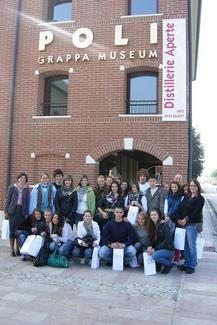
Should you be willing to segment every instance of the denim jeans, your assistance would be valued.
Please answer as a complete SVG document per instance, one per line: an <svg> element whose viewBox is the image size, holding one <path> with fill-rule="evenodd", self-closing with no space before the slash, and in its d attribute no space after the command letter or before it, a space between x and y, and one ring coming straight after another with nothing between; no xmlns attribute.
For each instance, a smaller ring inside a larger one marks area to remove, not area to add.
<svg viewBox="0 0 217 325"><path fill-rule="evenodd" d="M171 261L174 254L174 251L172 250L164 249L160 249L156 251L152 254L152 257L155 261L156 262L164 265L167 266L171 264Z"/></svg>
<svg viewBox="0 0 217 325"><path fill-rule="evenodd" d="M82 258L86 258L90 259L92 258L93 248L91 247L86 248L82 247L74 247L73 252L72 251L73 256Z"/></svg>
<svg viewBox="0 0 217 325"><path fill-rule="evenodd" d="M18 230L15 234L17 239L19 248L21 248L29 234L28 233L27 231L23 231Z"/></svg>
<svg viewBox="0 0 217 325"><path fill-rule="evenodd" d="M74 244L73 245L73 241L69 240L66 242L61 244L61 246L60 246L54 241L50 244L49 248L52 252L53 251L57 248L55 247L59 247L59 252L64 256L68 258L71 257Z"/></svg>
<svg viewBox="0 0 217 325"><path fill-rule="evenodd" d="M99 251L99 256L104 260L108 262L112 263L113 257L113 249L105 245L101 247ZM124 248L124 263L128 265L129 265L133 257L136 256L136 250L134 246L132 245L129 246Z"/></svg>
<svg viewBox="0 0 217 325"><path fill-rule="evenodd" d="M186 228L186 235L185 242L184 255L185 261L184 259L184 264L186 267L190 267L194 268L197 264L197 253L196 246L197 230L197 226L195 225L186 225L185 230Z"/></svg>

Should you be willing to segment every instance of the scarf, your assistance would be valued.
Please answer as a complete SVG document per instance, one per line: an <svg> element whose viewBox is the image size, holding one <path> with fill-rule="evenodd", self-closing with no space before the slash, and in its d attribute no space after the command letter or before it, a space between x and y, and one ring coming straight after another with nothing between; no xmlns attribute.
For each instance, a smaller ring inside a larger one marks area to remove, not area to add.
<svg viewBox="0 0 217 325"><path fill-rule="evenodd" d="M142 193L141 192L135 193L130 192L128 195L128 202L129 206L133 201L139 202L140 204L139 200Z"/></svg>
<svg viewBox="0 0 217 325"><path fill-rule="evenodd" d="M70 196L73 192L73 188L71 187L68 188L64 186L61 187L63 196Z"/></svg>
<svg viewBox="0 0 217 325"><path fill-rule="evenodd" d="M87 194L88 188L87 186L83 186L78 189L79 196L78 200L80 201L78 202L82 202L84 198L85 195Z"/></svg>
<svg viewBox="0 0 217 325"><path fill-rule="evenodd" d="M91 235L94 239L94 234L92 225L92 221L88 224L84 222L83 223L85 229L88 235Z"/></svg>

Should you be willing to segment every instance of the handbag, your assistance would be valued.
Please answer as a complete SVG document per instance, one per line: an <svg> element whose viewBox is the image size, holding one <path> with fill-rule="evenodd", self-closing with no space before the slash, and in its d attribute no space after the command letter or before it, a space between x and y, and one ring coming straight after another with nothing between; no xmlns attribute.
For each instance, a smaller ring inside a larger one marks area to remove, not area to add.
<svg viewBox="0 0 217 325"><path fill-rule="evenodd" d="M91 234L89 234L85 235L83 238L77 237L75 238L74 243L75 246L80 248L81 247L83 248L79 242L80 241L84 242L90 246L88 247L92 247L93 243L94 243L94 239Z"/></svg>
<svg viewBox="0 0 217 325"><path fill-rule="evenodd" d="M130 206L129 209L127 216L127 218L132 225L136 223L136 221L139 211L139 207L135 206Z"/></svg>
<svg viewBox="0 0 217 325"><path fill-rule="evenodd" d="M182 250L184 250L185 244L186 229L180 228L175 228L174 245L175 249Z"/></svg>
<svg viewBox="0 0 217 325"><path fill-rule="evenodd" d="M33 265L37 267L38 267L42 266L47 265L47 261L49 254L49 249L48 247L49 243L46 243L44 239L44 243L35 259L34 258Z"/></svg>
<svg viewBox="0 0 217 325"><path fill-rule="evenodd" d="M9 220L4 220L6 219L2 220L2 231L1 238L5 240L8 240L9 238L10 231L9 228Z"/></svg>
<svg viewBox="0 0 217 325"><path fill-rule="evenodd" d="M156 264L153 258L145 252L143 253L144 269L144 274L147 275L155 275L156 273Z"/></svg>
<svg viewBox="0 0 217 325"><path fill-rule="evenodd" d="M59 268L65 268L69 267L69 263L68 259L59 252L59 250L58 246L57 246L54 252L48 256L47 263L48 266Z"/></svg>

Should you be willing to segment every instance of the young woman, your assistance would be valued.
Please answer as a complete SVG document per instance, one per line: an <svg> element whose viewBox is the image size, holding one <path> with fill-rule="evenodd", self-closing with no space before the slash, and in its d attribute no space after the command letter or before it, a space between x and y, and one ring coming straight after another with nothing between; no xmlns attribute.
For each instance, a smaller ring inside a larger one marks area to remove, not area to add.
<svg viewBox="0 0 217 325"><path fill-rule="evenodd" d="M49 231L48 225L46 225L46 223L45 219L42 215L41 211L37 208L35 208L32 214L32 216L26 220L26 224L24 225L25 227L29 226L28 222L29 220L28 219L30 219L30 229L26 229L19 232L17 232L17 237L20 248L21 248L26 239L28 235L39 235L45 237L48 235ZM22 254L21 253L20 258L23 262L24 261L26 257L26 255Z"/></svg>
<svg viewBox="0 0 217 325"><path fill-rule="evenodd" d="M78 222L83 220L83 215L86 210L90 210L92 215L94 215L95 211L95 195L93 190L88 183L88 177L85 175L83 175L80 179L78 186L74 191L76 191L78 203L77 206L77 208L75 216L75 223L77 224Z"/></svg>
<svg viewBox="0 0 217 325"><path fill-rule="evenodd" d="M143 261L143 258L142 254L147 248L150 244L149 238L148 235L148 223L149 219L147 215L142 211L138 214L138 215L136 223L133 226L136 232L137 236L137 241L134 245L137 251L137 256L138 262L140 265Z"/></svg>
<svg viewBox="0 0 217 325"><path fill-rule="evenodd" d="M94 191L96 199L96 209L98 206L98 202L104 197L106 190L106 186L105 181L106 183L105 177L103 175L99 175L97 179L97 183L95 189L94 187Z"/></svg>
<svg viewBox="0 0 217 325"><path fill-rule="evenodd" d="M80 262L81 264L85 264L85 259L91 259L93 251L93 248L99 245L100 241L100 230L98 224L94 221L92 220L92 216L90 211L86 210L88 211L85 211L83 217L83 221L78 222L77 235L78 239L77 240L79 247L74 247L73 251L73 255L77 257L80 257Z"/></svg>
<svg viewBox="0 0 217 325"><path fill-rule="evenodd" d="M172 263L171 263L174 252L173 237L171 232L168 226L164 221L162 223L162 217L160 209L152 209L150 212L150 218L148 226L148 230L149 238L151 245L147 249L147 253L152 256L157 264L157 270L163 274L168 274L172 267Z"/></svg>
<svg viewBox="0 0 217 325"><path fill-rule="evenodd" d="M77 209L77 204L78 204L77 200L77 196L76 192L73 192L73 180L71 175L67 175L64 179L61 188L58 189L55 198L55 203L56 211L60 212L60 214L64 216L66 220L72 227L75 222L75 212Z"/></svg>
<svg viewBox="0 0 217 325"><path fill-rule="evenodd" d="M139 184L137 183L131 183L130 188L130 190L125 200L125 209L128 210L130 206L131 205L139 207L139 210L145 212L143 213L147 213L147 199L139 189Z"/></svg>
<svg viewBox="0 0 217 325"><path fill-rule="evenodd" d="M106 194L110 193L111 189L111 185L113 181L113 180L112 176L107 176L106 179L105 188L105 192Z"/></svg>
<svg viewBox="0 0 217 325"><path fill-rule="evenodd" d="M43 172L40 177L41 182L33 187L30 198L30 205L29 214L32 214L33 210L36 208L40 209L43 212L43 214L46 208L50 208L54 214L55 208L54 201L56 193L56 189L49 181L49 175L45 172Z"/></svg>
<svg viewBox="0 0 217 325"><path fill-rule="evenodd" d="M11 256L19 255L18 245L17 245L15 254L15 232L28 216L29 212L29 206L30 192L29 187L27 183L29 179L25 173L22 173L17 176L17 182L14 184L9 186L5 202L4 213L5 211L5 219L9 219L10 235L10 240Z"/></svg>
<svg viewBox="0 0 217 325"><path fill-rule="evenodd" d="M70 258L72 253L73 247L73 242L74 238L72 229L70 225L66 222L63 216L59 213L55 213L52 220L49 225L51 243L49 247L51 251L53 251L58 247L61 254L68 258Z"/></svg>
<svg viewBox="0 0 217 325"><path fill-rule="evenodd" d="M202 216L202 212L205 200L201 193L201 188L200 184L197 180L193 179L190 183L189 188L189 195L185 196L178 211L177 216L178 220L178 224L186 229L185 245L184 252L184 264L179 266L178 265L179 270L184 271L188 274L191 274L195 272L195 268L197 264L197 259L196 240L198 232L201 230Z"/></svg>
<svg viewBox="0 0 217 325"><path fill-rule="evenodd" d="M127 194L128 196L129 190L129 182L126 180L122 180L120 187L121 187L121 193L124 198L126 198Z"/></svg>
<svg viewBox="0 0 217 325"><path fill-rule="evenodd" d="M121 190L119 185L117 182L113 181L111 185L111 192L107 195L99 202L98 213L96 220L100 227L101 231L103 227L107 221L114 219L114 210L117 206L118 207L124 208L124 198L121 194Z"/></svg>
<svg viewBox="0 0 217 325"><path fill-rule="evenodd" d="M168 195L166 197L164 207L164 211L165 219L172 233L174 233L175 229L175 223L171 220L171 216L173 216L174 212L180 207L183 196L182 193L182 189L180 185L177 181L172 181L170 184L169 191Z"/></svg>

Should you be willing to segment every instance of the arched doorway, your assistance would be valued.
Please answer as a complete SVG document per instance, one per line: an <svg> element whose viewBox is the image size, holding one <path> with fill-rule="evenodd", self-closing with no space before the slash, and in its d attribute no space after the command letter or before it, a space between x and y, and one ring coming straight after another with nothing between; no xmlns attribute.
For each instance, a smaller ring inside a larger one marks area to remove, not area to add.
<svg viewBox="0 0 217 325"><path fill-rule="evenodd" d="M107 175L112 175L119 174L125 179L130 180L128 181L136 180L136 174L139 169L143 168L148 170L150 175L156 175L158 183L161 183L162 177L162 161L152 155L148 153L137 150L132 150L128 151L123 149L123 151L119 151L111 153L100 161L100 166L99 168L100 174Z"/></svg>

